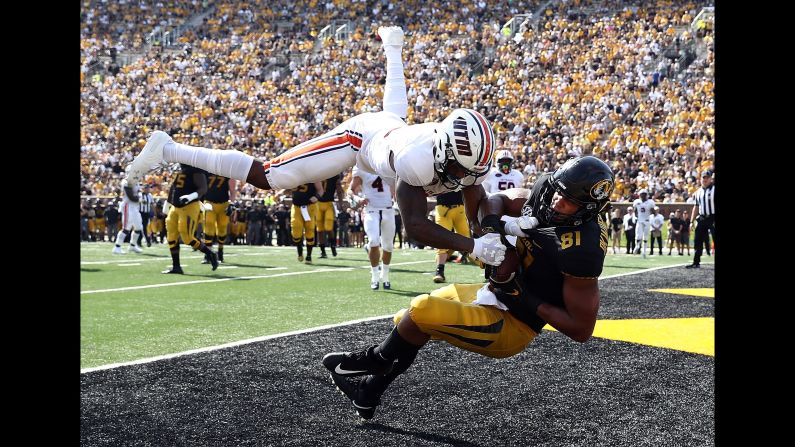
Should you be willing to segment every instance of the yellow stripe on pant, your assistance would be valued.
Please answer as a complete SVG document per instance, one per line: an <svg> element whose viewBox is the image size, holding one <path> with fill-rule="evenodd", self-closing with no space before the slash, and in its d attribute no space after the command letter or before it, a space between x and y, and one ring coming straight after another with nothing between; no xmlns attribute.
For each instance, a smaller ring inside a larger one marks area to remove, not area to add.
<svg viewBox="0 0 795 447"><path fill-rule="evenodd" d="M460 348L495 358L509 357L523 351L526 347L537 335L533 330L507 312L492 306L483 306L471 303L476 299L476 293L484 284L451 284L414 298L408 311L413 321L422 331L436 339L442 339ZM404 315L405 309L401 309L393 316L396 326Z"/></svg>
<svg viewBox="0 0 795 447"><path fill-rule="evenodd" d="M195 237L195 232L200 212L200 201L195 201L179 209L173 205L169 211L166 221L167 238L170 247L176 246L178 238L182 238L182 242L195 248L199 247L199 242Z"/></svg>

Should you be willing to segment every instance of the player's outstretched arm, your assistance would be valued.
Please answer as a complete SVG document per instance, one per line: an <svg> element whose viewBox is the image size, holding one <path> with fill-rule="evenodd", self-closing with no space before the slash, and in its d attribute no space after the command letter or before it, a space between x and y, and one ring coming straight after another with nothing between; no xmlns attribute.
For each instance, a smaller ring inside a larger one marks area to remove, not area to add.
<svg viewBox="0 0 795 447"><path fill-rule="evenodd" d="M563 283L563 296L565 308L561 308L547 303L540 304L536 311L537 315L546 321L553 327L570 338L581 343L586 341L593 335L600 299L597 279L589 278L579 278L565 275Z"/></svg>
<svg viewBox="0 0 795 447"><path fill-rule="evenodd" d="M471 253L474 246L473 239L459 235L438 225L427 218L427 199L423 188L419 186L414 186L398 179L396 187L396 195L404 226L409 237L422 244L431 246L435 248L452 249Z"/></svg>

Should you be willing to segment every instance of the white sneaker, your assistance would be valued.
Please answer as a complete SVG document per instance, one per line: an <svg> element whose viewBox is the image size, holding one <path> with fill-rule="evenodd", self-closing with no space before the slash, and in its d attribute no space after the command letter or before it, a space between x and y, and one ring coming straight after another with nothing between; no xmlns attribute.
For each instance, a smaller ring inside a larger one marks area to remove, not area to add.
<svg viewBox="0 0 795 447"><path fill-rule="evenodd" d="M119 246L114 246L112 253L115 254L126 254L126 252Z"/></svg>
<svg viewBox="0 0 795 447"><path fill-rule="evenodd" d="M393 45L402 47L403 43L404 34L402 28L398 26L392 26L388 27L378 27L378 35L381 37L383 45Z"/></svg>
<svg viewBox="0 0 795 447"><path fill-rule="evenodd" d="M136 245L131 245L130 248L130 250L135 252L138 253L142 253L143 251L141 248Z"/></svg>
<svg viewBox="0 0 795 447"><path fill-rule="evenodd" d="M141 182L146 173L158 165L163 162L163 147L172 140L169 135L161 131L154 131L141 152L135 158L126 169L128 182L133 184Z"/></svg>

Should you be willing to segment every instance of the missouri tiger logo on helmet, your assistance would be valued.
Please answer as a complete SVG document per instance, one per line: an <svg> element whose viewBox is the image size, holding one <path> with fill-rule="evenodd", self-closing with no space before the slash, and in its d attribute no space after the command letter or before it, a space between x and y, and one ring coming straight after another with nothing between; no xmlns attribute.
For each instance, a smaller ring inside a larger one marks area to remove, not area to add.
<svg viewBox="0 0 795 447"><path fill-rule="evenodd" d="M579 225L610 209L609 197L613 189L615 177L610 167L603 161L593 156L582 156L569 159L551 175L546 176L535 184L531 195L524 207L544 225ZM551 203L555 192L578 205L578 210L572 214L565 214L555 211Z"/></svg>
<svg viewBox="0 0 795 447"><path fill-rule="evenodd" d="M590 192L592 198L600 201L605 199L609 197L613 189L613 183L609 180L605 179L600 181L593 186Z"/></svg>

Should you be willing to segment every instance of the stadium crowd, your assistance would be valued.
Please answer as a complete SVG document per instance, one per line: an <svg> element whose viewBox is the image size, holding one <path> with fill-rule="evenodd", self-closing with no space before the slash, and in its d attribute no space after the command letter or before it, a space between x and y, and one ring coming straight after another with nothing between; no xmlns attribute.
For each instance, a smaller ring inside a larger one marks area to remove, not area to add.
<svg viewBox="0 0 795 447"><path fill-rule="evenodd" d="M156 27L172 27L199 12L214 8L201 25L181 35L179 48L150 47L139 60L98 76L81 76L81 195L117 197L123 170L153 130L164 130L179 142L208 147L241 149L258 158L270 158L358 113L380 110L385 75L375 28L388 22L404 26L408 38L404 53L409 101L409 123L440 120L454 107L470 107L481 111L493 124L499 147L513 151L515 168L525 172L527 186L541 173L551 171L572 155L593 153L607 161L616 171L617 184L611 201L632 201L640 188L648 188L653 199L662 203L687 201L698 187L699 172L714 168L714 58L710 29L695 36L688 29L694 17L707 1L578 1L554 2L537 16L539 30L523 25L514 36L501 27L515 14L537 11L538 0L517 8L516 2L467 1L443 6L417 1L394 3L370 0L286 1L88 1L81 8L81 72L112 46L118 50L144 49L144 37ZM319 29L334 20L349 20L354 26L350 41L316 43ZM665 50L683 48L697 39L707 53L681 72L679 52L670 57ZM146 179L156 197L165 197L175 166L151 173ZM281 200L276 194L240 184L239 197L272 206Z"/></svg>

